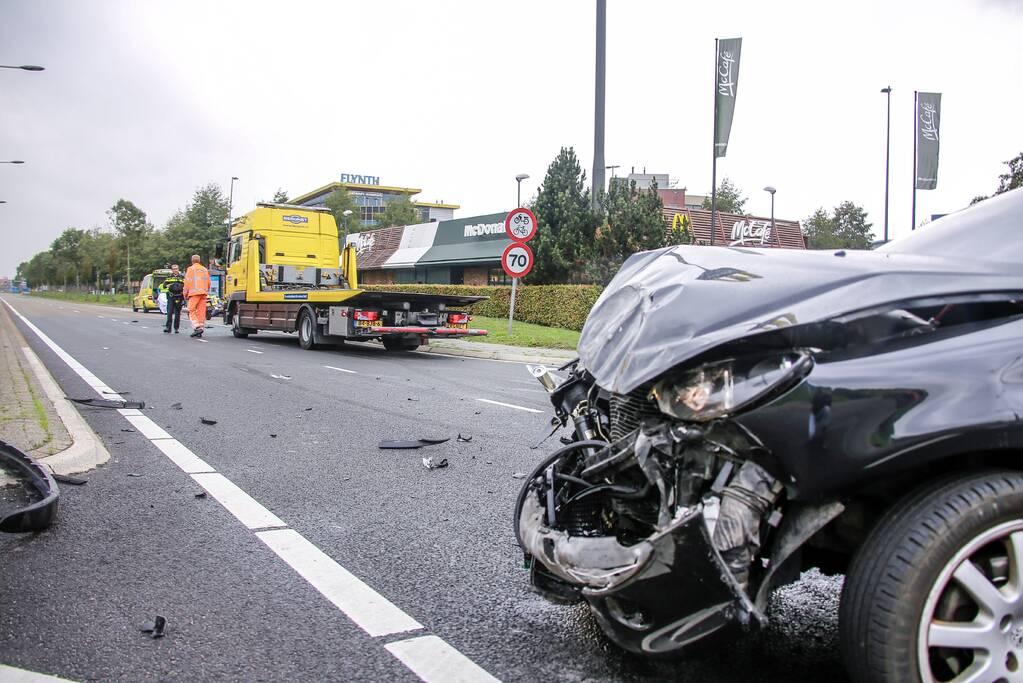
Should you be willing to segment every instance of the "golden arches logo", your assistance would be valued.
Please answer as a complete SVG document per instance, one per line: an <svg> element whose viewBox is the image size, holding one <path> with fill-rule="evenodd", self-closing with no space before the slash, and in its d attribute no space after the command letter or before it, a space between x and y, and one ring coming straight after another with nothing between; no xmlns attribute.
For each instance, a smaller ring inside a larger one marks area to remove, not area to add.
<svg viewBox="0 0 1023 683"><path fill-rule="evenodd" d="M671 231L673 235L679 243L688 241L690 244L693 240L690 217L686 214L680 213L675 213L672 220Z"/></svg>

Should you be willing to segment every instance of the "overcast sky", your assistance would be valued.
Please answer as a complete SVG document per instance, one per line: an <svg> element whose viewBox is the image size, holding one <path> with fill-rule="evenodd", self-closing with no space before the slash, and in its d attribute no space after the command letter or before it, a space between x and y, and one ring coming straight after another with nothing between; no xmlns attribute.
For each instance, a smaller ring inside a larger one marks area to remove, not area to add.
<svg viewBox="0 0 1023 683"><path fill-rule="evenodd" d="M506 210L515 204L515 174L529 173L522 194L532 196L560 146L574 146L589 177L593 145L594 0L304 2L0 0L0 64L41 64L41 74L0 68L0 160L25 159L24 166L0 164L0 255L0 274L13 274L17 264L43 249L65 228L107 226L106 210L122 196L138 204L159 227L204 183L235 184L235 216L283 188L293 197L351 173L378 175L382 184L423 188L419 200L461 204L460 217ZM714 37L743 37L736 112L727 157L719 161L719 176L728 175L747 194L750 213L768 215L770 198L761 188L774 185L778 217L798 219L847 199L865 206L879 236L883 220L885 114L884 85L892 85L891 228L894 236L910 230L913 90L943 92L938 190L918 192L918 218L951 211L994 189L1004 161L1023 151L1023 90L1018 87L1023 59L1023 0L809 2L608 0L606 163L667 174L694 194L710 190Z"/></svg>

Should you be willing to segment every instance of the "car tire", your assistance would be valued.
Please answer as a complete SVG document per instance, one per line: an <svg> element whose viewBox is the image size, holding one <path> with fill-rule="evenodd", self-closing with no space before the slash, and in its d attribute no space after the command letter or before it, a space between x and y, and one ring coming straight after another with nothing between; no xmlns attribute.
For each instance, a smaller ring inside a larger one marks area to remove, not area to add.
<svg viewBox="0 0 1023 683"><path fill-rule="evenodd" d="M138 312L138 309L134 302L132 302L132 311L134 312Z"/></svg>
<svg viewBox="0 0 1023 683"><path fill-rule="evenodd" d="M1023 668L1023 524L1023 473L1007 470L962 474L923 486L893 506L874 527L852 561L842 592L839 621L840 650L851 679L860 682L887 682L949 681L974 668L990 667L976 680L1016 680Z"/></svg>
<svg viewBox="0 0 1023 683"><path fill-rule="evenodd" d="M297 329L300 347L306 350L310 350L316 348L315 337L315 327L316 323L311 313L307 310L303 310L300 314L297 323Z"/></svg>

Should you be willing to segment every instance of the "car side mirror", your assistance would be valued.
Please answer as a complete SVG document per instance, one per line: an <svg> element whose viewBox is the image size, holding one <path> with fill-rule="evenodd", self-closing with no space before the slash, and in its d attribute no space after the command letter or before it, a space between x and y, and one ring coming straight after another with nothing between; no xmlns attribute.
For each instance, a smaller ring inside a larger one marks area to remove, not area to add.
<svg viewBox="0 0 1023 683"><path fill-rule="evenodd" d="M224 255L224 242L218 240L215 244L215 259L222 259Z"/></svg>

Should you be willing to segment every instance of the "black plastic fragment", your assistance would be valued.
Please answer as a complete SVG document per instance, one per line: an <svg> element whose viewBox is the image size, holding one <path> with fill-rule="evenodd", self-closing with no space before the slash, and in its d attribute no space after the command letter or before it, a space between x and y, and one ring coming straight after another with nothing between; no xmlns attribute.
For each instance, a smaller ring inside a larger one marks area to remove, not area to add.
<svg viewBox="0 0 1023 683"><path fill-rule="evenodd" d="M145 403L141 401L119 400L99 398L79 398L65 397L67 400L84 405L95 407L121 409L140 409L145 408Z"/></svg>
<svg viewBox="0 0 1023 683"><path fill-rule="evenodd" d="M0 459L3 463L3 468L11 473L19 473L38 493L41 499L0 518L0 531L14 533L43 531L51 525L57 513L59 494L59 489L52 475L29 456L12 445L0 440Z"/></svg>
<svg viewBox="0 0 1023 683"><path fill-rule="evenodd" d="M182 403L179 402L171 405L170 407L175 410L183 410Z"/></svg>
<svg viewBox="0 0 1023 683"><path fill-rule="evenodd" d="M198 493L194 494L194 497L198 499L206 498L208 494L207 494L206 490Z"/></svg>
<svg viewBox="0 0 1023 683"><path fill-rule="evenodd" d="M55 481L71 485L78 486L88 483L88 480L82 478L54 473L53 477Z"/></svg>
<svg viewBox="0 0 1023 683"><path fill-rule="evenodd" d="M472 441L472 435L464 436L460 433L458 433L456 441L459 442L467 443Z"/></svg>
<svg viewBox="0 0 1023 683"><path fill-rule="evenodd" d="M128 433L132 433L136 432L136 430L131 428L123 428L119 431Z"/></svg>
<svg viewBox="0 0 1023 683"><path fill-rule="evenodd" d="M163 616L158 615L153 619L155 620L144 623L140 628L140 632L151 634L152 638L159 638L165 636L166 620Z"/></svg>
<svg viewBox="0 0 1023 683"><path fill-rule="evenodd" d="M417 449L425 446L436 445L449 441L449 438L438 439L430 438L422 438L415 440L384 440L378 443L378 448L385 449Z"/></svg>
<svg viewBox="0 0 1023 683"><path fill-rule="evenodd" d="M209 425L215 425L219 422L217 420L209 419L210 418L201 417L200 420L202 424Z"/></svg>
<svg viewBox="0 0 1023 683"><path fill-rule="evenodd" d="M272 433L268 435L272 438L277 438L277 434L276 433Z"/></svg>

